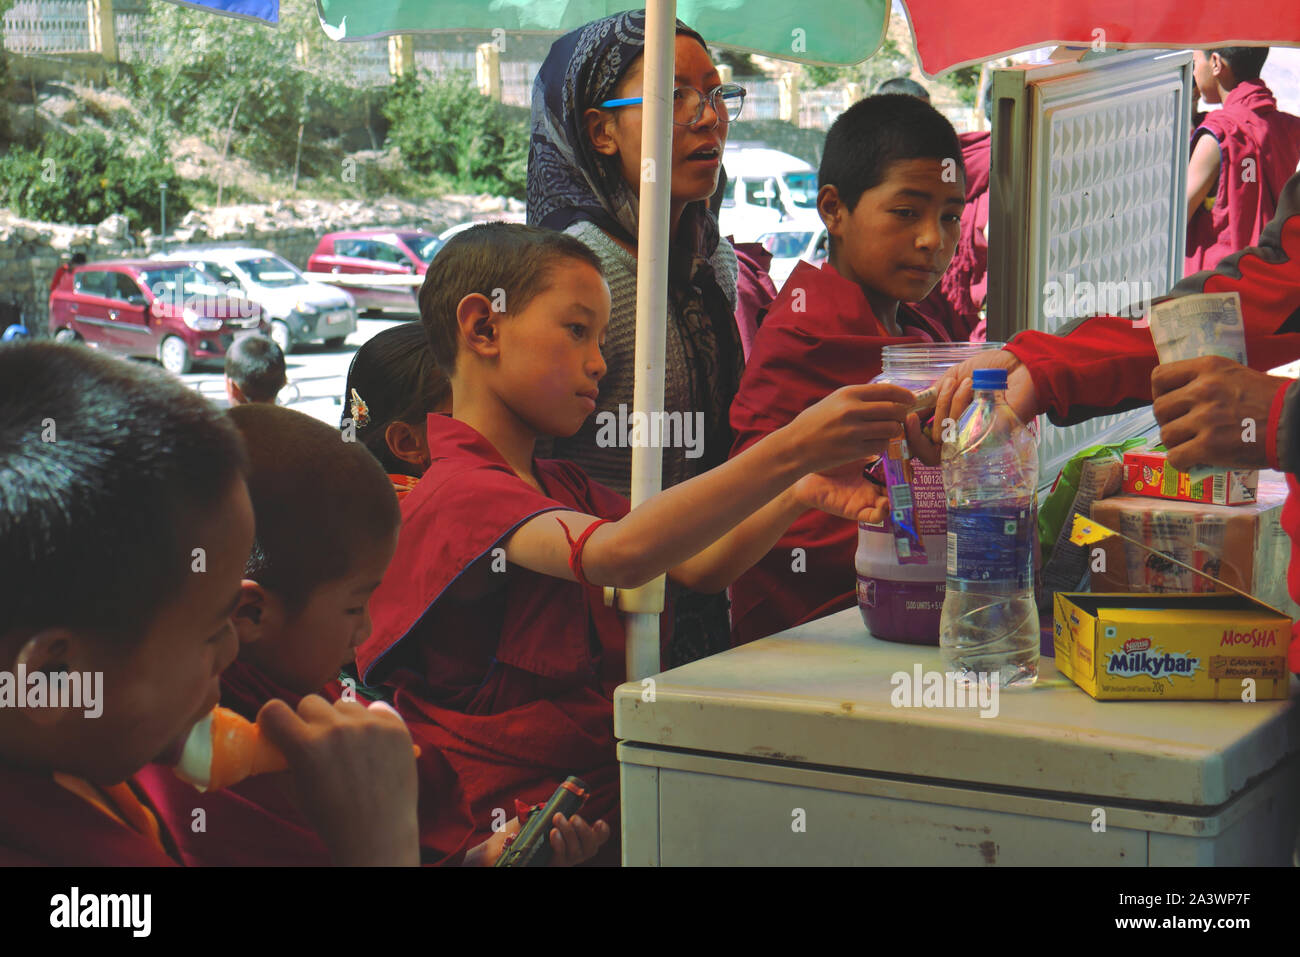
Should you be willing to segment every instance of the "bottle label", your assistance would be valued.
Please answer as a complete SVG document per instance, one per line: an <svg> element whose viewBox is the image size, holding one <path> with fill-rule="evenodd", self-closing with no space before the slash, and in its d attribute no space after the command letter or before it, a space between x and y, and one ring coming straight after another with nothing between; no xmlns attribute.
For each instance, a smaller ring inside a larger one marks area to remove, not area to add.
<svg viewBox="0 0 1300 957"><path fill-rule="evenodd" d="M947 543L947 573L951 578L978 583L995 583L1023 588L1032 587L1033 537L1036 530L1030 509L1001 507L949 509Z"/></svg>

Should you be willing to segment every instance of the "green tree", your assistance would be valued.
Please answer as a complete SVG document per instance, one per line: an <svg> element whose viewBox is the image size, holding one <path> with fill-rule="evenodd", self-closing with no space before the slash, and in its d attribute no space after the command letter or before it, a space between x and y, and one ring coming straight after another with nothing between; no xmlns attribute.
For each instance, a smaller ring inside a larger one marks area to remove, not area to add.
<svg viewBox="0 0 1300 957"><path fill-rule="evenodd" d="M190 208L184 183L166 160L162 135L157 133L145 147L129 153L97 131L83 129L75 135L47 135L38 150L16 145L0 156L0 204L27 218L64 223L97 223L115 213L125 214L135 230L159 225L160 187L167 184L169 215L180 217Z"/></svg>
<svg viewBox="0 0 1300 957"><path fill-rule="evenodd" d="M329 40L320 29L312 0L281 0L279 28L273 29L253 22L219 17L166 2L150 6L149 25L154 55L134 68L137 96L153 104L159 120L186 133L198 134L225 155L232 152L273 168L296 183L304 133L314 106L325 103L335 112L361 94L350 83L357 71L356 48Z"/></svg>
<svg viewBox="0 0 1300 957"><path fill-rule="evenodd" d="M419 174L437 179L460 191L497 193L522 199L526 193L529 128L526 109L505 107L480 93L468 74L460 73L441 79L404 77L395 82L383 110L391 124L386 141L397 147L407 167Z"/></svg>
<svg viewBox="0 0 1300 957"><path fill-rule="evenodd" d="M0 0L0 144L8 141L10 137L9 102L9 80L8 55L4 45L4 34L3 19L4 15L13 5L16 0Z"/></svg>

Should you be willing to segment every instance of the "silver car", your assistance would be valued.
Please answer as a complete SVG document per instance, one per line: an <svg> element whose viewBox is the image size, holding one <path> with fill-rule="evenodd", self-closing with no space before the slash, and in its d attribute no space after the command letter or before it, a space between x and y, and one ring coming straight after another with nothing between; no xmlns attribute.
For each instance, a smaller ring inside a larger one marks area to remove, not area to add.
<svg viewBox="0 0 1300 957"><path fill-rule="evenodd" d="M287 356L297 344L322 340L328 348L338 348L357 328L357 313L354 300L349 293L326 284L309 280L292 264L278 255L265 249L230 246L191 246L174 249L150 258L184 259L228 286L231 295L241 295L259 304L270 322L270 336Z"/></svg>

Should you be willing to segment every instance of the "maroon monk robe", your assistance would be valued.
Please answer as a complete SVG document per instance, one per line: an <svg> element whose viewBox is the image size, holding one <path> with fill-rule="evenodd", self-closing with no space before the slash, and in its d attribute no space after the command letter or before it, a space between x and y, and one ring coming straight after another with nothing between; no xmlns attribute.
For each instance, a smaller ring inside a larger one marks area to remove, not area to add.
<svg viewBox="0 0 1300 957"><path fill-rule="evenodd" d="M985 232L989 216L989 193L991 158L991 134L986 131L959 134L965 173L966 203L962 213L959 237L952 261L938 284L924 300L912 306L916 311L943 325L954 341L985 341L985 323L978 313L987 293L987 275L988 253Z"/></svg>
<svg viewBox="0 0 1300 957"><path fill-rule="evenodd" d="M1225 98L1221 109L1207 113L1191 139L1193 151L1200 135L1214 135L1222 156L1212 209L1198 208L1188 222L1185 275L1216 267L1224 257L1256 244L1266 223L1274 216L1283 186L1295 172L1300 158L1300 117L1278 111L1273 94L1261 80L1241 81Z"/></svg>
<svg viewBox="0 0 1300 957"><path fill-rule="evenodd" d="M533 460L544 495L519 478L483 434L447 415L428 416L428 438L433 461L417 486L401 503L403 522L394 561L371 601L373 632L356 655L360 676L369 686L384 682L395 691L394 701L420 746L439 749L451 764L470 803L477 829L473 843L490 838L493 824L514 816L515 798L539 804L571 773L584 778L592 794L581 814L589 821L604 817L618 836L618 769L612 723L612 692L625 678L625 635L620 613L604 604L602 591L504 563L504 553L493 553L524 521L549 511L571 509L614 520L628 513L627 499L587 478L579 467L564 461ZM452 595L454 583L481 558L487 577L500 576L500 586L481 598L462 602ZM618 862L618 839L610 841L597 861ZM575 538L585 529L571 528Z"/></svg>
<svg viewBox="0 0 1300 957"><path fill-rule="evenodd" d="M882 371L881 349L888 345L948 340L946 330L901 304L897 320L906 337L889 337L857 284L840 276L828 262L818 269L799 262L761 325L730 413L734 434L733 457L840 387L868 382ZM856 601L855 553L857 545L857 523L811 509L796 521L768 554L734 583L731 588L733 645L755 640L814 617L852 606ZM806 571L793 571L792 548L805 549Z"/></svg>
<svg viewBox="0 0 1300 957"><path fill-rule="evenodd" d="M158 807L170 831L176 835L187 866L328 866L331 862L329 851L290 799L286 774L256 775L225 789L203 793L177 778L170 768L153 764L140 773L140 782ZM463 858L472 827L454 776L440 754L433 750L419 758L421 855L425 864L458 864ZM221 676L221 704L253 722L264 703L277 697L296 710L302 696L284 687L253 665L237 659ZM335 680L319 693L333 702L341 696L341 685ZM203 831L194 831L194 810L202 808L206 823Z"/></svg>
<svg viewBox="0 0 1300 957"><path fill-rule="evenodd" d="M51 772L20 768L0 763L0 866L176 866L182 858L164 823L159 831L162 845L54 781ZM128 780L127 785L156 820L159 816L138 784Z"/></svg>
<svg viewBox="0 0 1300 957"><path fill-rule="evenodd" d="M769 273L772 254L759 243L737 244L733 242L738 266L736 319L744 360L748 360L756 333L764 313L776 296L777 290Z"/></svg>

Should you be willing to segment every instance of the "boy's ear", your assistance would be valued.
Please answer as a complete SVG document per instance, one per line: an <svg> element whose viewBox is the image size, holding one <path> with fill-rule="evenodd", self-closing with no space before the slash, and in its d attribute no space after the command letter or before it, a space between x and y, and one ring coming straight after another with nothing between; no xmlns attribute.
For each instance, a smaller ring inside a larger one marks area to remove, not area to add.
<svg viewBox="0 0 1300 957"><path fill-rule="evenodd" d="M594 108L590 108L585 111L583 119L587 134L595 150L600 153L611 156L616 155L618 151L617 143L612 134L610 127L613 121L613 117L611 113Z"/></svg>
<svg viewBox="0 0 1300 957"><path fill-rule="evenodd" d="M817 196L817 210L831 236L836 236L843 231L843 222L850 213L839 198L838 189L835 185L828 184L820 187Z"/></svg>
<svg viewBox="0 0 1300 957"><path fill-rule="evenodd" d="M422 470L427 469L429 461L427 438L423 423L415 425L395 420L385 428L385 441L389 449L395 457Z"/></svg>
<svg viewBox="0 0 1300 957"><path fill-rule="evenodd" d="M14 658L14 672L21 666L28 675L38 672L79 672L93 670L90 666L90 657L85 646L85 638L70 630L63 628L49 628L36 632L23 641ZM33 724L40 726L50 726L60 718L63 709L52 707L23 708L24 716Z"/></svg>
<svg viewBox="0 0 1300 957"><path fill-rule="evenodd" d="M231 406L244 405L247 401L239 386L231 379L227 377L225 381L228 400Z"/></svg>
<svg viewBox="0 0 1300 957"><path fill-rule="evenodd" d="M253 644L273 634L283 622L283 612L280 604L273 594L254 580L244 578L241 582L239 599L231 618L241 645Z"/></svg>
<svg viewBox="0 0 1300 957"><path fill-rule="evenodd" d="M466 346L476 354L485 357L496 357L499 353L499 320L504 314L493 310L491 301L481 293L472 293L462 298L457 307L457 321L462 339Z"/></svg>

